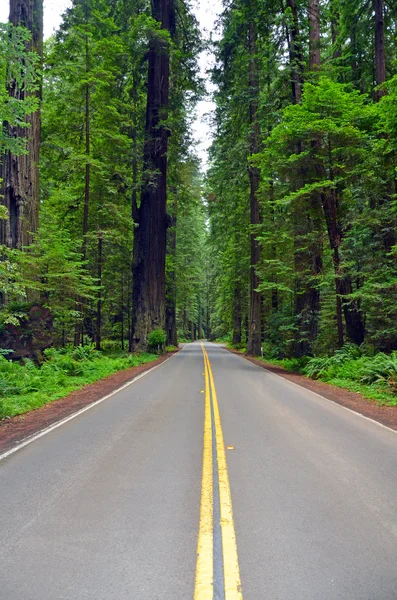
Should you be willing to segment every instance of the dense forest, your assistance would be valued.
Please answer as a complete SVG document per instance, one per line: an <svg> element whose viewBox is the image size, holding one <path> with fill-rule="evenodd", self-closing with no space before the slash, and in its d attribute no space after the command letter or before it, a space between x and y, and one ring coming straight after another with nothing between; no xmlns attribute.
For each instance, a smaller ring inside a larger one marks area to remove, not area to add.
<svg viewBox="0 0 397 600"><path fill-rule="evenodd" d="M293 0L277 2L240 0L226 5L221 17L222 37L216 49L217 62L212 77L217 86L216 132L207 184L212 274L212 316L217 334L232 333L233 344L248 345L248 353L259 354L262 340L266 352L280 357L328 354L349 342L372 351L390 352L397 348L396 174L397 160L396 101L397 97L396 54L397 3L393 1Z"/></svg>
<svg viewBox="0 0 397 600"><path fill-rule="evenodd" d="M198 327L198 307L205 288L201 270L205 230L199 164L192 149L190 129L193 108L202 91L196 60L202 44L196 22L185 3L84 0L75 2L64 15L60 30L43 44L43 2L10 2L10 24L2 26L2 120L3 124L2 203L6 207L1 226L1 320L3 325L2 346L21 354L17 339L22 330L26 354L37 353L48 345L85 344L94 341L99 351L103 340L119 340L122 348L146 349L151 331L167 331L168 345L177 345L177 317L181 337L191 336Z"/></svg>
<svg viewBox="0 0 397 600"><path fill-rule="evenodd" d="M219 41L204 42L192 9L184 0L74 0L57 33L43 42L43 0L10 0L10 21L0 25L1 206L0 219L0 346L8 360L33 359L36 365L57 348L116 348L128 352L148 351L203 337L227 341L236 349L272 360L296 359L295 365L307 366L310 357L327 357L339 352L356 359L377 355L394 372L387 380L397 387L397 208L397 75L396 0L234 0L223 4L218 25ZM207 173L202 171L192 135L195 104L206 94L197 59L208 43L215 57L211 71L216 109L211 116L214 135Z"/></svg>

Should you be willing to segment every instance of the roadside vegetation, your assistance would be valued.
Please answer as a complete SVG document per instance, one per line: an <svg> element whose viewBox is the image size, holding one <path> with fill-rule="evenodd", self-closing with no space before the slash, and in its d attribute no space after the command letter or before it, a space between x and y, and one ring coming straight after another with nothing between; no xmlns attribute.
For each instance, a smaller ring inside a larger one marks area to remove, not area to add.
<svg viewBox="0 0 397 600"><path fill-rule="evenodd" d="M26 359L21 362L15 362L7 359L4 354L0 354L0 419L21 414L40 407L50 402L64 397L70 393L98 380L120 371L154 361L159 356L151 353L142 353L130 354L118 348L114 343L104 344L109 349L102 351L97 351L93 345L75 347L71 346L59 349L51 348L44 351L44 360L39 364L30 359Z"/></svg>

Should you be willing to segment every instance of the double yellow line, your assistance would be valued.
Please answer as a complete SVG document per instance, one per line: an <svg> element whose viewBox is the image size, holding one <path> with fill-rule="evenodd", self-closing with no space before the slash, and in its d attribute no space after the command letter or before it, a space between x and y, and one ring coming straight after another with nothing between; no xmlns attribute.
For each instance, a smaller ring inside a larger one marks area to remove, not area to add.
<svg viewBox="0 0 397 600"><path fill-rule="evenodd" d="M196 576L194 600L213 600L214 587L214 524L213 469L213 447L215 442L219 491L220 513L220 524L221 530L224 580L225 600L243 600L239 567L230 488L225 449L213 374L205 347L201 343L204 360L205 395L204 442L200 522L197 553ZM215 441L213 439L213 433L212 412L214 416Z"/></svg>

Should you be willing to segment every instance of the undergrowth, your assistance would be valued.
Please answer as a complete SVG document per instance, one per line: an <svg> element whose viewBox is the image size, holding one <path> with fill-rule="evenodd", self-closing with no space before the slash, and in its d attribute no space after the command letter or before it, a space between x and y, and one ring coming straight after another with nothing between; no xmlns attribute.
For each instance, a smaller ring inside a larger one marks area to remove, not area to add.
<svg viewBox="0 0 397 600"><path fill-rule="evenodd" d="M308 377L322 381L358 393L381 404L386 404L392 406L397 406L397 350L390 354L380 353L373 356L366 354L365 347L360 347L353 344L347 344L330 356L276 359L272 356L264 356L263 361L282 366L289 371L302 374Z"/></svg>
<svg viewBox="0 0 397 600"><path fill-rule="evenodd" d="M153 361L159 357L153 354L145 353L129 354L112 348L105 352L98 352L92 345L83 346L60 349L49 349L45 351L45 360L40 366L30 360L25 360L23 364L7 360L0 352L0 419L24 413L57 399L61 398L73 391L119 371Z"/></svg>

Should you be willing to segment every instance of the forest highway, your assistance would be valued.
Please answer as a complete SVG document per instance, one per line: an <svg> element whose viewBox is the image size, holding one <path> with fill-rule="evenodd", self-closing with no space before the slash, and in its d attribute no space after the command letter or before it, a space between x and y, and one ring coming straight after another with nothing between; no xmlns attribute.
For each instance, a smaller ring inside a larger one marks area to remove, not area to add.
<svg viewBox="0 0 397 600"><path fill-rule="evenodd" d="M269 372L211 343L190 343L168 361L113 396L0 461L0 600L397 600L397 437L396 433Z"/></svg>

